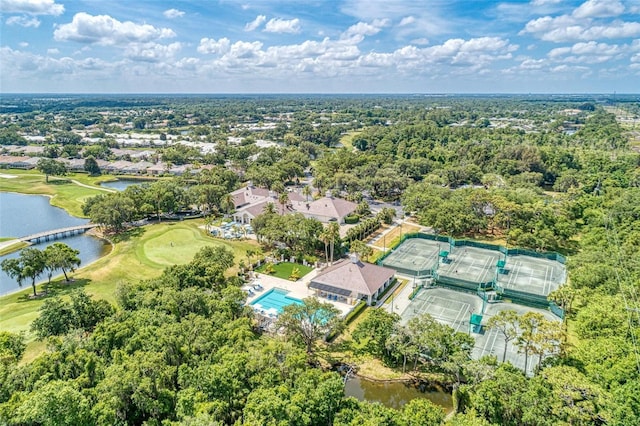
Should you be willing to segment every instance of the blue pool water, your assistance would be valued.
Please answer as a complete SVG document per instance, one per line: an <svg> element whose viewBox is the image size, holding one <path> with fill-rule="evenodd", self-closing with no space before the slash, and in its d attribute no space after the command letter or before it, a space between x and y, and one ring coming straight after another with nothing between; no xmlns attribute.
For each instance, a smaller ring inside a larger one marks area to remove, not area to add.
<svg viewBox="0 0 640 426"><path fill-rule="evenodd" d="M303 304L303 302L299 299L287 296L288 291L276 288L273 288L261 296L257 299L250 303L250 305L257 309L261 309L267 311L270 309L276 309L280 313L282 312L284 307L293 304Z"/></svg>

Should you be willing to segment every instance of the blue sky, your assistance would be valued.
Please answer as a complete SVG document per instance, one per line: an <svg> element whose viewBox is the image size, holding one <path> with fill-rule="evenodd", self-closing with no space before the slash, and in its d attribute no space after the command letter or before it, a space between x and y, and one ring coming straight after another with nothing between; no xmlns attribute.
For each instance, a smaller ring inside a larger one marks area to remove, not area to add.
<svg viewBox="0 0 640 426"><path fill-rule="evenodd" d="M456 0L213 0L173 1L153 0L0 0L1 20L0 57L0 91L36 93L587 93L640 93L640 0L516 0L510 1Z"/></svg>

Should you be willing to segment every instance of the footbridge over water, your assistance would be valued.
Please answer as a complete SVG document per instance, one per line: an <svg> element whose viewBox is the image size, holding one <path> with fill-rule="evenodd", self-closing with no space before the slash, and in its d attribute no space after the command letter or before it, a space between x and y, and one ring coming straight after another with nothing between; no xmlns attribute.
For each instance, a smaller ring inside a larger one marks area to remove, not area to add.
<svg viewBox="0 0 640 426"><path fill-rule="evenodd" d="M26 236L19 238L20 241L34 243L38 243L42 241L46 241L58 239L67 237L78 234L83 233L90 229L97 227L98 225L90 223L87 224L70 227L56 229L42 232Z"/></svg>

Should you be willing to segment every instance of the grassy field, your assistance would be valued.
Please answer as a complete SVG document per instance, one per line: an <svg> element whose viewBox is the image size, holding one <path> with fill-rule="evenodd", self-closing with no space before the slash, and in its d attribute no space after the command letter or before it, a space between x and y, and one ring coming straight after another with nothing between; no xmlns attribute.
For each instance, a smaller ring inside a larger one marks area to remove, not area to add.
<svg viewBox="0 0 640 426"><path fill-rule="evenodd" d="M351 149L353 149L353 138L363 132L359 131L354 131L352 130L343 135L340 139L340 143L346 148Z"/></svg>
<svg viewBox="0 0 640 426"><path fill-rule="evenodd" d="M240 241L222 241L209 236L200 228L202 220L186 221L155 224L133 230L114 239L113 249L109 254L90 265L79 270L73 274L74 282L70 284L64 283L63 278L56 279L48 289L48 297L68 294L73 288L84 287L87 293L98 299L114 302L114 290L119 282L132 282L157 277L166 266L185 263L191 260L196 252L206 246L224 246L234 252L236 263L245 258L247 249L257 249L257 244L254 240ZM33 336L29 332L30 323L37 317L39 308L46 298L33 300L29 298L32 289L26 286L24 291L0 298L0 330L15 332L26 332L26 338L29 343L28 356L33 356L33 351L41 350L42 346L33 340ZM235 267L228 273L233 274L238 273Z"/></svg>
<svg viewBox="0 0 640 426"><path fill-rule="evenodd" d="M49 177L49 183L45 183L45 176L37 171L12 170L12 169L2 173L10 175L17 176L16 178L0 178L0 191L7 192L16 192L26 194L36 194L47 195L51 197L51 204L64 209L71 214L78 217L84 217L82 213L82 206L86 199L105 192L106 191L98 186L99 182L113 180L113 176L103 176L93 177L80 173L73 173L63 177ZM95 188L89 188L78 185L72 182L73 180Z"/></svg>
<svg viewBox="0 0 640 426"><path fill-rule="evenodd" d="M273 265L275 272L273 276L284 279L289 279L294 268L298 268L300 272L300 279L314 269L313 268L299 264L287 262L281 262ZM263 264L255 270L258 272L263 273L267 265L268 264Z"/></svg>

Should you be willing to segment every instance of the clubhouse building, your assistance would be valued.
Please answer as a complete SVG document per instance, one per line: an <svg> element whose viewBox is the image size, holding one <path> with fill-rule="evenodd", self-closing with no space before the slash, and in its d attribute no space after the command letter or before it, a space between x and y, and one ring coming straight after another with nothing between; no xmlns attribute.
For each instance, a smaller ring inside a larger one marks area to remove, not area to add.
<svg viewBox="0 0 640 426"><path fill-rule="evenodd" d="M339 198L335 198L329 193L324 197L310 201L298 192L287 192L288 200L284 205L280 203L276 193L263 188L256 188L250 181L247 186L232 192L231 195L233 199L235 210L233 221L243 224L248 224L257 216L263 213L269 204L273 204L278 214L300 213L308 218L314 218L324 223L333 222L344 223L344 218L356 210L358 204Z"/></svg>

